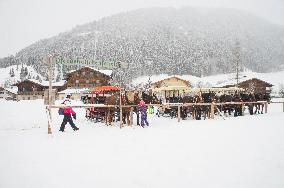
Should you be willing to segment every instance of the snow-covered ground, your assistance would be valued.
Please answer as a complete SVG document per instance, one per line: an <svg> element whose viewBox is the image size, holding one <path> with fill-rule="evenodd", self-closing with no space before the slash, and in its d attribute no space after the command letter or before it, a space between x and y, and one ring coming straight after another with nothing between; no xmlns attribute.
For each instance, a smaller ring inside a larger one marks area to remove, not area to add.
<svg viewBox="0 0 284 188"><path fill-rule="evenodd" d="M82 187L127 187L131 188L140 187L187 187L223 188L234 187L239 188L266 187L280 188L284 187L284 114L282 110L282 104L270 104L268 108L268 114L238 117L229 117L224 120L218 117L213 120L198 121L186 120L179 123L174 119L149 115L150 127L143 128L136 126L119 129L117 124L110 126L92 123L85 120L83 109L74 109L79 114L75 124L81 129L75 133L67 124L65 134L58 131L62 118L58 116L56 110L53 111L54 123L52 136L47 134L47 121L42 100L17 102L0 100L0 188L19 188Z"/></svg>

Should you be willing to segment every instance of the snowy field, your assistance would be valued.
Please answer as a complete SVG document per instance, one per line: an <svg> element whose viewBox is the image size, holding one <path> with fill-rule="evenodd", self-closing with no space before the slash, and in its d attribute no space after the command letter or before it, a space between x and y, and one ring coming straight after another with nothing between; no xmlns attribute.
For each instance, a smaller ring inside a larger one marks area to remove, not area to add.
<svg viewBox="0 0 284 188"><path fill-rule="evenodd" d="M74 123L81 129L75 133L67 124L65 133L58 132L62 117L56 116L56 109L53 114L55 118L52 136L47 134L47 120L42 100L17 102L0 100L0 188L45 188L56 187L60 188L91 187L105 187L109 188L116 187L142 188L173 187L235 188L284 188L284 114L282 110L282 104L270 104L268 108L268 114L239 117L229 117L224 120L218 117L214 120L197 121L189 120L178 122L174 119L149 115L150 127L143 128L136 126L119 129L117 124L108 127L103 124L96 124L86 121L83 109L74 109L78 114L78 118Z"/></svg>

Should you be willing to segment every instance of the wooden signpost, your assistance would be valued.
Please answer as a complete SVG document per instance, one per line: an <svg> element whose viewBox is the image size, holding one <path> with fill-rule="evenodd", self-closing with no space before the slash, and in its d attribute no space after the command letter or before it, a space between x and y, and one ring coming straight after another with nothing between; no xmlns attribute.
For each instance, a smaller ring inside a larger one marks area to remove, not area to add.
<svg viewBox="0 0 284 188"><path fill-rule="evenodd" d="M51 105L53 105L52 102L52 67L53 69L52 62L52 57L53 56L49 55L43 58L43 64L45 64L48 68L48 76L49 82L48 99L48 106L46 108L48 119L48 134L52 134L52 116Z"/></svg>

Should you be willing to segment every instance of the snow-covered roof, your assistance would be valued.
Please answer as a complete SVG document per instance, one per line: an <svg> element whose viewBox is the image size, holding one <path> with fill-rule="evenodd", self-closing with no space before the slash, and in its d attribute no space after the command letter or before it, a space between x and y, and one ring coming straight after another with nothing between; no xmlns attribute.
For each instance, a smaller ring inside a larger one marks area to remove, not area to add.
<svg viewBox="0 0 284 188"><path fill-rule="evenodd" d="M14 86L15 87L3 88L5 87L0 87L0 88L5 90L11 93L16 94L17 94L18 88Z"/></svg>
<svg viewBox="0 0 284 188"><path fill-rule="evenodd" d="M150 80L151 84L154 83L164 80L169 78L176 77L183 80L189 81L190 83L193 82L197 82L198 78L199 80L200 78L190 75L176 75L160 74L162 75L145 76L139 77L133 80L132 83L134 85L141 85L149 83Z"/></svg>
<svg viewBox="0 0 284 188"><path fill-rule="evenodd" d="M38 80L32 79L26 79L28 80L41 85L47 87L49 86L49 81L45 81L39 82ZM52 82L52 86L58 86L56 87L63 86L64 85L66 81L64 80L57 82Z"/></svg>
<svg viewBox="0 0 284 188"><path fill-rule="evenodd" d="M18 88L16 87L11 87L9 88L3 88L6 90L10 92L10 93L17 94L18 90Z"/></svg>
<svg viewBox="0 0 284 188"><path fill-rule="evenodd" d="M89 93L90 91L90 89L88 88L70 88L66 89L57 93L62 94L76 94L85 93Z"/></svg>
<svg viewBox="0 0 284 188"><path fill-rule="evenodd" d="M49 86L49 81L43 81L41 82L35 79L27 79L23 81L30 81L37 84L42 86L47 87ZM55 87L53 86L57 87L62 86L64 85L66 81L64 80L62 80L58 82L52 82L52 86Z"/></svg>
<svg viewBox="0 0 284 188"><path fill-rule="evenodd" d="M24 81L28 80L26 81L30 81L40 85L45 86L46 82L45 84L46 81L41 82L35 79L28 79L24 80Z"/></svg>
<svg viewBox="0 0 284 188"><path fill-rule="evenodd" d="M72 70L68 72L69 73L67 74L72 73L79 70L83 68L89 68L95 71L97 71L108 76L111 76L113 71L112 70L108 70L98 69L92 67L86 66L83 67L77 70Z"/></svg>
<svg viewBox="0 0 284 188"><path fill-rule="evenodd" d="M182 80L189 81L184 79L180 76L178 75L172 75L170 76L169 76L163 79L159 80L156 81L151 84L155 83L165 80L169 79L174 77Z"/></svg>
<svg viewBox="0 0 284 188"><path fill-rule="evenodd" d="M161 87L153 89L153 91L159 92L164 91L180 90L179 91L185 90L189 90L190 88L186 86L163 86L165 87Z"/></svg>
<svg viewBox="0 0 284 188"><path fill-rule="evenodd" d="M54 82L53 81L52 86L59 87L64 85L66 81L67 80L62 80L58 82ZM47 86L49 86L49 82L47 80L46 83L47 81Z"/></svg>
<svg viewBox="0 0 284 188"><path fill-rule="evenodd" d="M235 79L237 78L233 78L233 79L228 80L224 82L218 84L214 87L221 87L228 86L232 86L236 85L237 80ZM267 83L268 84L267 82L258 78L250 76L243 76L245 77L240 77L239 79L239 83L254 79L257 79Z"/></svg>
<svg viewBox="0 0 284 188"><path fill-rule="evenodd" d="M198 77L190 75L181 75L175 76L188 81L189 81L192 87L197 87L200 83L202 87L223 87L227 85L235 85L236 83L236 73L231 73L229 74L223 74L215 75L204 77ZM271 73L258 73L250 71L246 71L244 72L240 72L239 75L239 82L241 82L249 80L253 78L255 78L261 80L270 84L273 84L273 89L278 90L281 84L284 85L283 79L278 79L283 77L284 75L284 71ZM162 75L145 76L139 77L133 80L131 84L133 86L137 87L141 87L141 88L147 84L156 82L171 77L170 75L164 74L160 74Z"/></svg>

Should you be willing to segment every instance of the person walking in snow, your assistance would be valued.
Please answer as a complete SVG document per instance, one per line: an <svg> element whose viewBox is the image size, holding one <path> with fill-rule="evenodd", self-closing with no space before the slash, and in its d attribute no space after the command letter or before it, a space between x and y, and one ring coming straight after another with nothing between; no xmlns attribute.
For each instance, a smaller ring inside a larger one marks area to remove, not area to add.
<svg viewBox="0 0 284 188"><path fill-rule="evenodd" d="M139 103L139 111L141 115L141 125L144 129L145 123L148 127L149 125L149 124L147 120L147 107L145 106L145 102L141 99Z"/></svg>
<svg viewBox="0 0 284 188"><path fill-rule="evenodd" d="M63 121L62 123L59 131L60 131L64 132L65 126L68 122L69 123L74 131L80 130L79 129L79 128L75 126L74 121L73 123L72 116L75 120L76 118L76 114L70 106L67 106L71 104L71 102L70 95L67 95L66 100L65 98L62 104L66 105L66 107L64 107L64 116Z"/></svg>

